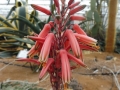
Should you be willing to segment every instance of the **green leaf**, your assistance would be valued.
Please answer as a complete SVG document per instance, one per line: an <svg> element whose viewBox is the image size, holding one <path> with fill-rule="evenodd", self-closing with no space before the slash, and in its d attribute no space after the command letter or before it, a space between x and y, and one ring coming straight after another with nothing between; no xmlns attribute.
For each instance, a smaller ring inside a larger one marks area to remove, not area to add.
<svg viewBox="0 0 120 90"><path fill-rule="evenodd" d="M36 26L39 27L40 30L42 30L44 26L47 22L45 21L41 21L38 17L34 16L31 17L34 17L35 23L36 21Z"/></svg>
<svg viewBox="0 0 120 90"><path fill-rule="evenodd" d="M13 52L9 51L1 51L0 53L0 57L3 58L5 58L13 56Z"/></svg>
<svg viewBox="0 0 120 90"><path fill-rule="evenodd" d="M95 24L92 28L91 32L92 30L92 36L96 36L98 34L99 30L99 25Z"/></svg>
<svg viewBox="0 0 120 90"><path fill-rule="evenodd" d="M39 28L38 28L31 23L30 21L25 18L21 16L13 18L10 19L13 20L18 20L25 23L25 24L31 28L34 32L39 34L40 32Z"/></svg>
<svg viewBox="0 0 120 90"><path fill-rule="evenodd" d="M19 16L21 16L27 19L28 21L27 15L27 11L25 10L27 10L26 6L22 6L17 8L16 9L17 16L19 19ZM19 20L20 21L17 21L18 30L24 31L24 32L28 33L28 30L26 30L27 26L26 27L26 23L23 22Z"/></svg>
<svg viewBox="0 0 120 90"><path fill-rule="evenodd" d="M9 36L9 37L21 42L22 42L34 45L35 43L29 39L25 38L27 39L20 38L15 36Z"/></svg>
<svg viewBox="0 0 120 90"><path fill-rule="evenodd" d="M3 90L13 90L15 89L11 86L8 86L8 87Z"/></svg>
<svg viewBox="0 0 120 90"><path fill-rule="evenodd" d="M93 18L93 13L90 9L87 13L87 20L92 20Z"/></svg>
<svg viewBox="0 0 120 90"><path fill-rule="evenodd" d="M92 11L94 11L96 8L96 0L91 0L90 5Z"/></svg>
<svg viewBox="0 0 120 90"><path fill-rule="evenodd" d="M95 22L99 24L100 22L101 24L101 19L99 14L98 11L95 10L94 13L94 18Z"/></svg>
<svg viewBox="0 0 120 90"><path fill-rule="evenodd" d="M13 28L7 27L0 27L0 34L7 33L5 34L10 34L18 36L23 36L21 37L28 35L28 34L23 31L19 31Z"/></svg>
<svg viewBox="0 0 120 90"><path fill-rule="evenodd" d="M51 17L50 15L47 21L48 24L51 19Z"/></svg>
<svg viewBox="0 0 120 90"><path fill-rule="evenodd" d="M15 28L10 22L8 22L6 18L0 15L0 22L1 20L3 24L4 23L6 26L10 27Z"/></svg>
<svg viewBox="0 0 120 90"><path fill-rule="evenodd" d="M44 22L39 22L37 23L41 30L42 30L44 26L46 23Z"/></svg>
<svg viewBox="0 0 120 90"><path fill-rule="evenodd" d="M6 19L8 19L10 15L11 15L14 10L15 12L16 6L13 6L10 10L6 17Z"/></svg>
<svg viewBox="0 0 120 90"><path fill-rule="evenodd" d="M33 10L30 15L29 20L31 23L35 24L36 19L35 21L34 17L37 17L38 19L38 12L35 10Z"/></svg>
<svg viewBox="0 0 120 90"><path fill-rule="evenodd" d="M8 42L2 43L1 42L0 47L6 48L4 47L14 47L22 45L20 44L22 43L15 41L17 42Z"/></svg>

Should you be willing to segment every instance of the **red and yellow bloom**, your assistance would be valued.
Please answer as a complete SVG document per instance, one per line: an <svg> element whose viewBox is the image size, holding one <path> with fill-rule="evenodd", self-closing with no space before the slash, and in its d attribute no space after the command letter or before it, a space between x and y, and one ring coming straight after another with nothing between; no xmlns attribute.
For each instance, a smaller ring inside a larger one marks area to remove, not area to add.
<svg viewBox="0 0 120 90"><path fill-rule="evenodd" d="M34 46L30 49L29 54L28 52L29 59L21 59L18 61L24 61L36 63L38 65L42 65L43 67L40 73L40 74L39 78L41 79L45 74L48 71L50 75L50 77L51 83L53 88L57 88L54 90L58 90L60 87L61 82L66 90L67 87L67 84L70 82L71 78L71 69L73 69L77 68L77 66L80 66L87 67L83 61L82 52L82 50L89 50L96 51L100 48L97 46L96 47L97 42L98 41L88 36L87 35L80 27L79 25L75 24L71 24L68 26L65 24L71 20L84 20L86 19L82 16L80 16L72 15L79 11L85 8L85 5L78 6L80 2L73 3L73 0L70 0L67 7L64 4L65 0L62 0L62 8L60 8L59 1L60 0L54 0L54 3L56 7L56 15L52 14L51 11L48 10L44 8L34 4L30 5L35 9L38 10L48 15L52 15L53 19L53 21L50 21L47 25L46 23L42 31L37 35L37 34L34 36L28 36L28 37L36 42ZM74 68L70 65L70 61L72 61L76 63L78 65L74 67ZM36 55L40 58L38 60L34 60L34 55ZM68 16L66 12L70 12L68 14ZM55 30L51 30L52 27ZM71 50L74 53L70 53ZM74 9L71 8L75 7L74 8ZM71 25L72 27L72 28L70 27Z"/></svg>

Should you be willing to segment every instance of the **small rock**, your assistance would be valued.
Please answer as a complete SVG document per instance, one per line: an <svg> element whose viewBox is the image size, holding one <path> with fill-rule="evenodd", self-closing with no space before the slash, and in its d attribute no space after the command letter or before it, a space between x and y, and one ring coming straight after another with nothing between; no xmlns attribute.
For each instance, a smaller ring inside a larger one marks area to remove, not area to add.
<svg viewBox="0 0 120 90"><path fill-rule="evenodd" d="M97 57L95 57L94 60L96 63L98 61Z"/></svg>
<svg viewBox="0 0 120 90"><path fill-rule="evenodd" d="M113 60L116 61L117 59L117 57L114 57Z"/></svg>
<svg viewBox="0 0 120 90"><path fill-rule="evenodd" d="M106 56L106 60L110 60L113 59L113 56Z"/></svg>
<svg viewBox="0 0 120 90"><path fill-rule="evenodd" d="M99 70L96 70L92 73L98 73Z"/></svg>
<svg viewBox="0 0 120 90"><path fill-rule="evenodd" d="M90 78L93 79L93 77Z"/></svg>
<svg viewBox="0 0 120 90"><path fill-rule="evenodd" d="M72 79L69 85L68 84L69 89L74 90L83 90L83 88L81 84L76 81L77 80Z"/></svg>

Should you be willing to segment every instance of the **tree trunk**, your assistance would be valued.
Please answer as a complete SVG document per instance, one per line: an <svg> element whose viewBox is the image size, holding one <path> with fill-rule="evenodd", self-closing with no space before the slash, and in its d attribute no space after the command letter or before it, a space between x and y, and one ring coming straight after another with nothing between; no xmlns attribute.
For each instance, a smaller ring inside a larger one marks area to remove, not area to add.
<svg viewBox="0 0 120 90"><path fill-rule="evenodd" d="M115 44L116 39L115 41L116 37L116 22L117 8L117 4L118 0L110 0L109 3L109 11L108 16L109 14L108 19L108 26L106 34L106 42L105 51L108 52L114 52Z"/></svg>

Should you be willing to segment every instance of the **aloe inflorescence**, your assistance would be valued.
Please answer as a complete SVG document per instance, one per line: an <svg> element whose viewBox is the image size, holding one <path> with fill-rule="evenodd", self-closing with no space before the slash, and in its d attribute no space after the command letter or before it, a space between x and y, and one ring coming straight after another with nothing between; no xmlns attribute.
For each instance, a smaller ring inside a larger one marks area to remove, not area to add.
<svg viewBox="0 0 120 90"><path fill-rule="evenodd" d="M40 72L39 79L41 80L47 71L49 73L50 77L51 84L53 88L53 90L61 90L61 88L62 86L64 90L66 90L68 89L68 85L70 82L72 77L71 72L71 70L76 68L80 66L87 67L83 61L82 50L87 50L98 51L99 47L95 44L97 44L97 40L88 36L87 35L81 27L80 29L80 26L76 24L71 24L67 25L67 24L69 21L78 20L80 21L85 20L85 17L81 16L73 15L74 14L81 10L85 8L85 5L79 5L80 2L77 2L73 3L73 0L69 0L67 7L65 4L65 0L54 0L55 8L56 8L54 12L57 14L50 13L52 12L40 6L34 4L30 5L35 9L44 13L47 15L51 15L53 20L46 24L45 25L39 34L35 34L35 36L26 36L29 38L35 41L35 45L29 50L28 54L29 58L25 59L18 59L18 61L23 61L35 63L41 67L42 65L42 69ZM69 63L71 62L75 62L76 64L77 65L73 66ZM33 57L37 55L39 58L37 59L33 59L35 58ZM58 1L61 1L62 5L58 4L61 3Z"/></svg>

